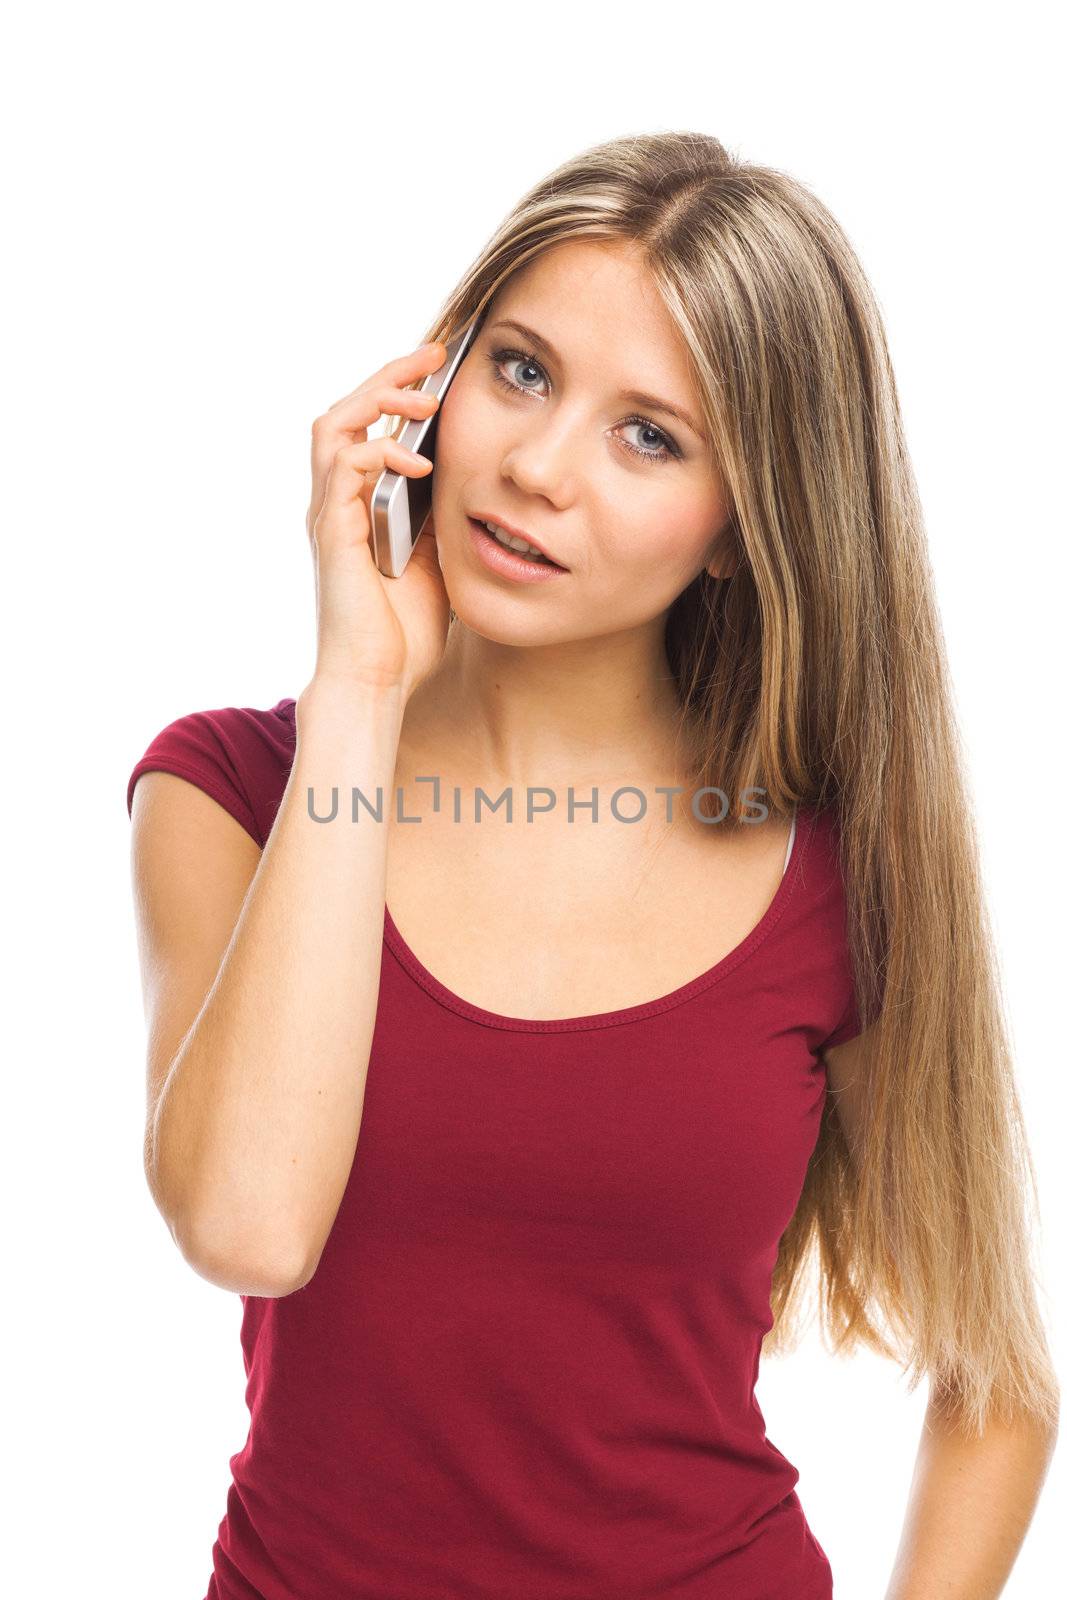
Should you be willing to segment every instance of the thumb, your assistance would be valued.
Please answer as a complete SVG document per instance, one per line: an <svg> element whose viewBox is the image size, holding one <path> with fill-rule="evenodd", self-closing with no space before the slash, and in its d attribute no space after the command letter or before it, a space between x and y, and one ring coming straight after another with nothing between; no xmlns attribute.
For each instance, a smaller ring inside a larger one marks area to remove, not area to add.
<svg viewBox="0 0 1067 1600"><path fill-rule="evenodd" d="M431 513L426 520L413 548L410 560L431 575L442 578L439 556Z"/></svg>

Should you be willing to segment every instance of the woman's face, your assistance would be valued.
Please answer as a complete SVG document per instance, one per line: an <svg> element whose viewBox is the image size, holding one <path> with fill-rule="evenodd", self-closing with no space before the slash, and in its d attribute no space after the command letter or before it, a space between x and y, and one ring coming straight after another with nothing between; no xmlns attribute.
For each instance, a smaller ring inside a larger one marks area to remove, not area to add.
<svg viewBox="0 0 1067 1600"><path fill-rule="evenodd" d="M443 575L453 608L467 627L498 642L531 644L567 641L641 626L661 616L704 567L721 572L710 558L716 537L729 518L728 501L704 427L683 344L630 243L579 240L552 247L504 285L470 348L440 409L433 479L433 525ZM488 568L477 552L469 517L476 514L523 531L567 570L543 582L519 582ZM658 403L625 397L630 390L656 397ZM667 411L686 412L692 425Z"/></svg>

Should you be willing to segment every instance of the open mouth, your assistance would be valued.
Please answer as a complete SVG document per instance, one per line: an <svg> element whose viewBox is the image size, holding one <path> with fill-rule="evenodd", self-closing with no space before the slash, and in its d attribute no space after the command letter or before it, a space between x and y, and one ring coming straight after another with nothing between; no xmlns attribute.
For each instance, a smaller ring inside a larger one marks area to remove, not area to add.
<svg viewBox="0 0 1067 1600"><path fill-rule="evenodd" d="M556 570L565 571L566 569L521 540L515 539L478 518L471 517L471 522L481 529L486 536L502 549L514 556L533 565L542 565Z"/></svg>

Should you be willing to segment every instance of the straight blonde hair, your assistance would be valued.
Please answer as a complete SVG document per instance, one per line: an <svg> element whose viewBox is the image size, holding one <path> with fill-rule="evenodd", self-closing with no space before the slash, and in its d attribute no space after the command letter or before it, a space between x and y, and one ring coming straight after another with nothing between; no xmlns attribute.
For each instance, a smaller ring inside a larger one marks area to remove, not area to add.
<svg viewBox="0 0 1067 1600"><path fill-rule="evenodd" d="M1028 1414L1055 1429L1060 1395L1038 1306L1031 1248L1039 1217L1035 1177L1016 1090L999 974L922 515L879 305L845 233L823 203L787 173L736 159L716 138L684 130L616 138L570 158L520 198L450 295L424 338L447 340L488 305L504 282L552 245L583 237L636 244L687 347L733 514L724 537L735 569L728 579L700 575L668 610L665 641L685 726L694 733L698 776L733 795L760 786L771 810L833 806L847 896L849 949L864 1040L861 1153L850 1152L831 1092L796 1211L781 1241L772 1281L768 1355L795 1348L807 1286L814 1275L823 1336L837 1352L864 1345L904 1365L910 1393L928 1375L965 1430L981 1433L989 1417Z"/></svg>

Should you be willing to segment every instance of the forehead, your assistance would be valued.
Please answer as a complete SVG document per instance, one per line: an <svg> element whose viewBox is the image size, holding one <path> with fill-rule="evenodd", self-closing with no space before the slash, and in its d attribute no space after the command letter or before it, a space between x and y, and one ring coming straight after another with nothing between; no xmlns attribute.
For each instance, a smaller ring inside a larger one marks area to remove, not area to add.
<svg viewBox="0 0 1067 1600"><path fill-rule="evenodd" d="M644 388L671 395L682 404L696 406L697 398L690 379L688 349L667 311L640 249L633 241L577 239L557 243L526 264L500 288L487 318L514 317L536 328L568 361L597 360L605 374L617 379L620 387Z"/></svg>

